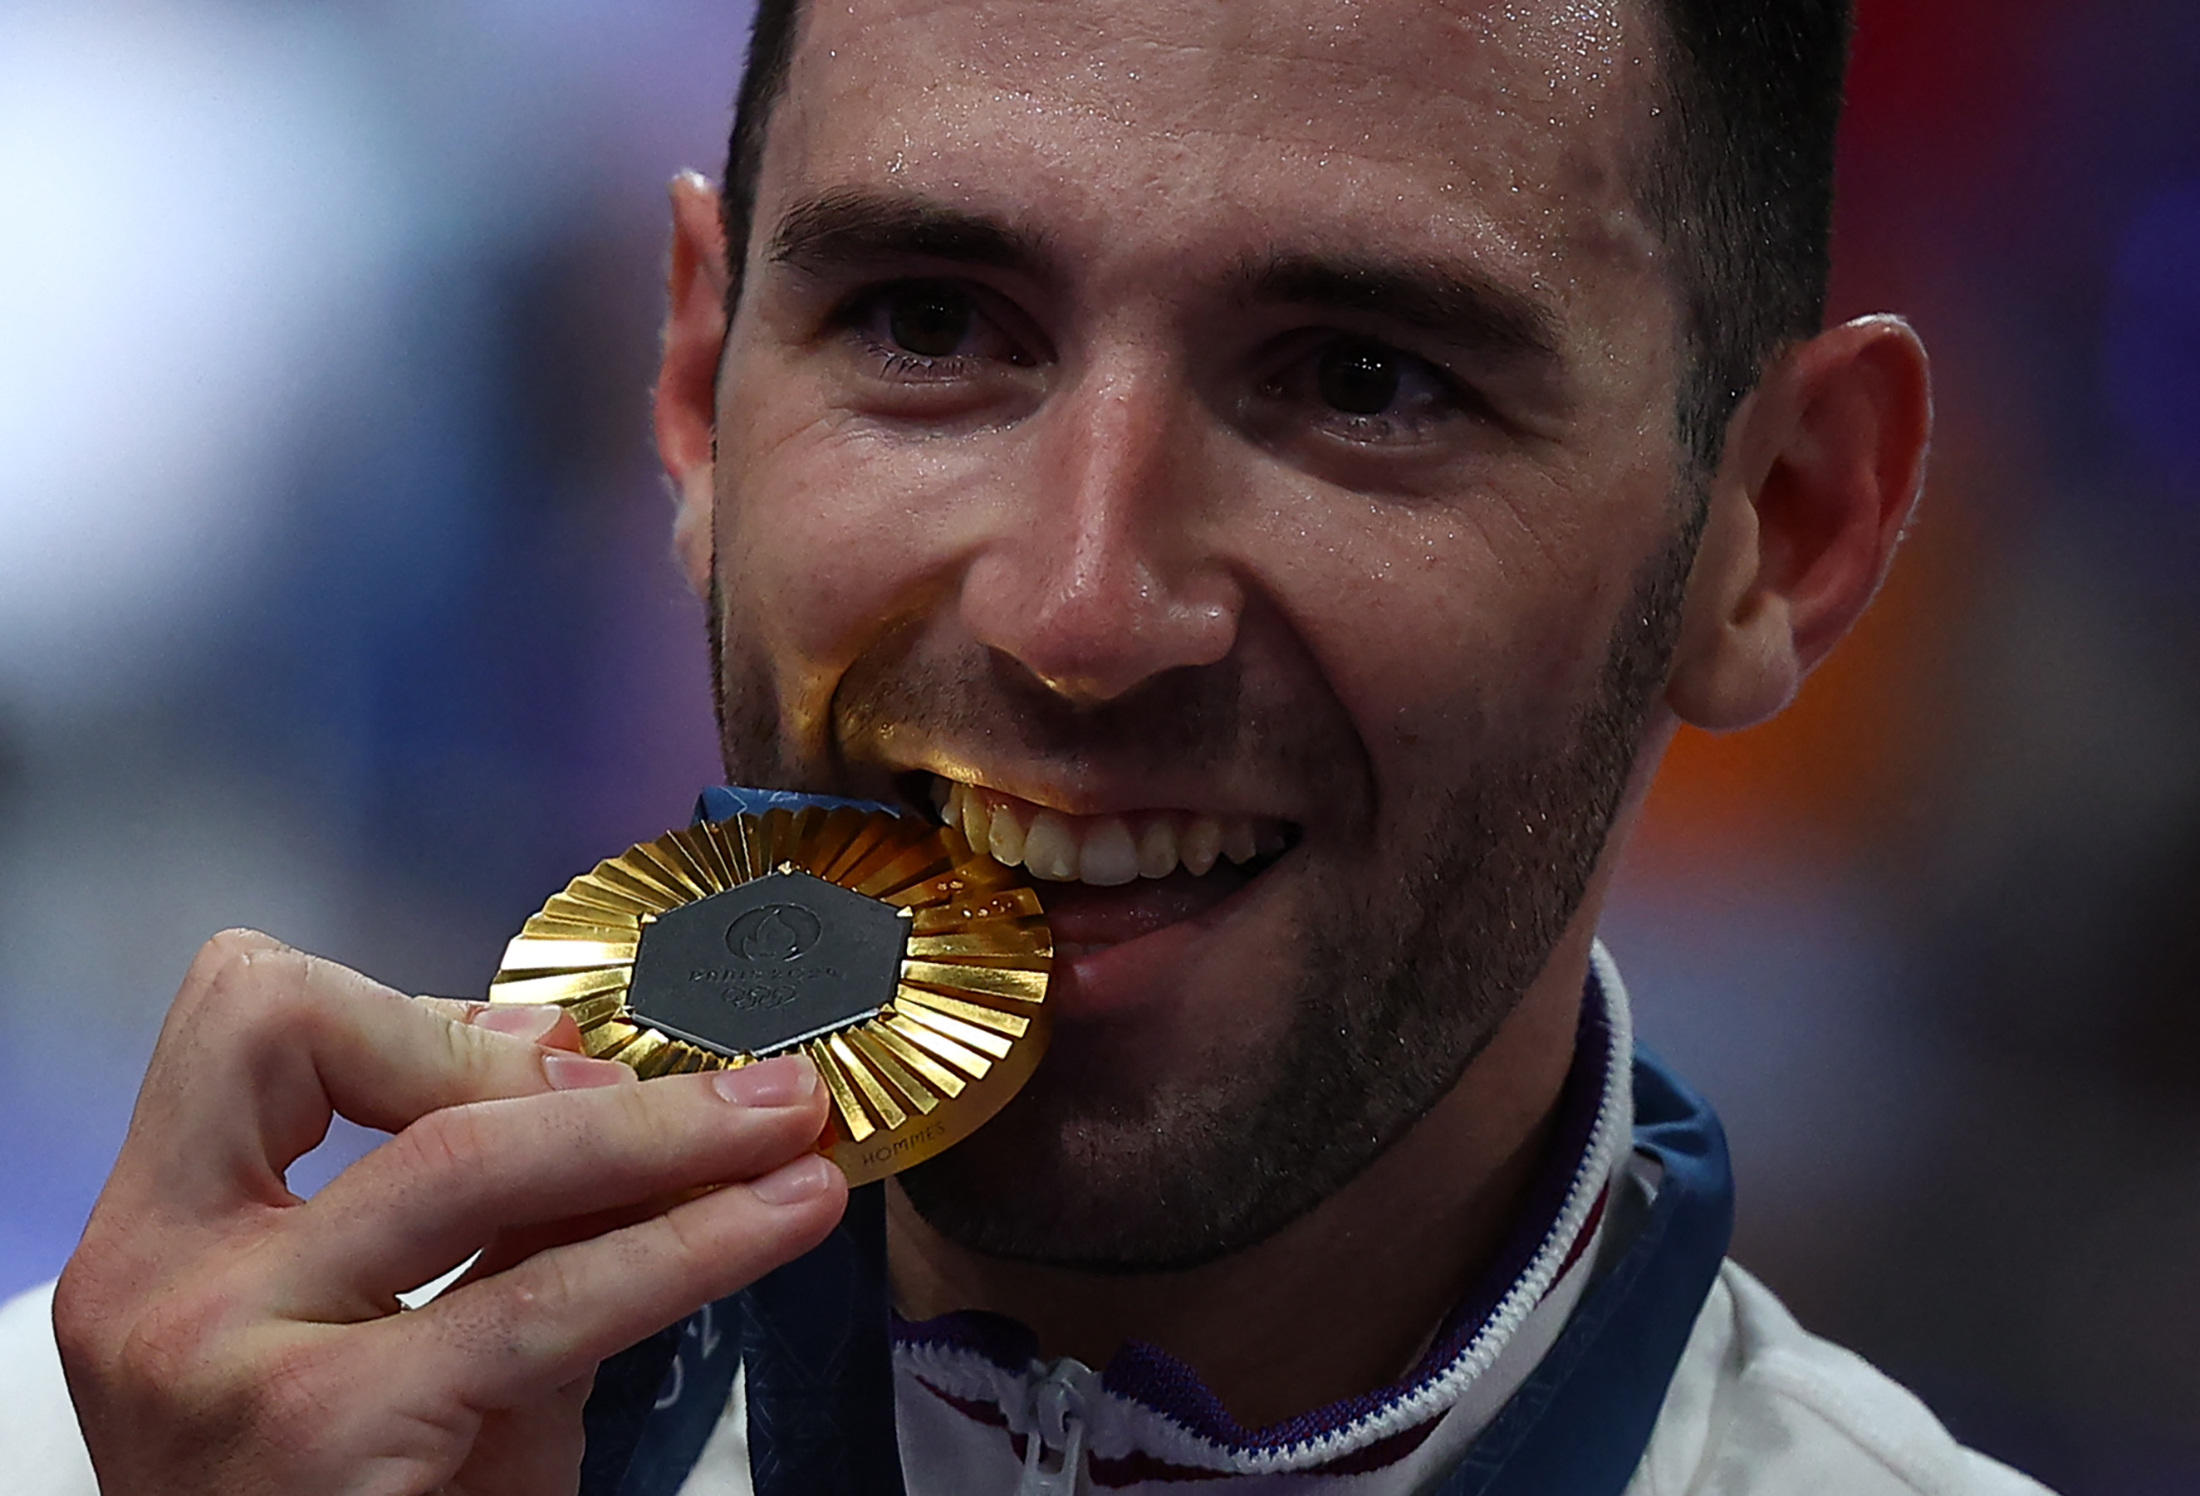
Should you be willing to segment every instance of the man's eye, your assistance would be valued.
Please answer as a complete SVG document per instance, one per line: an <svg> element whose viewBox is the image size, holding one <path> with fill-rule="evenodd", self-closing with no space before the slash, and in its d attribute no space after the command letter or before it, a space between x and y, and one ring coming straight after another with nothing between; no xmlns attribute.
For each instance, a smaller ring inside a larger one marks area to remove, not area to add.
<svg viewBox="0 0 2200 1496"><path fill-rule="evenodd" d="M1366 446L1406 442L1428 436L1448 419L1481 408L1470 392L1437 364L1379 339L1348 333L1331 333L1290 348L1285 365L1262 388L1278 415L1288 408L1332 435Z"/></svg>
<svg viewBox="0 0 2200 1496"><path fill-rule="evenodd" d="M895 288L885 295L886 333L898 350L924 357L948 357L960 350L971 332L977 313L969 297L951 287L920 283Z"/></svg>
<svg viewBox="0 0 2200 1496"><path fill-rule="evenodd" d="M861 347L884 361L874 373L897 382L958 382L1002 366L1028 367L1036 361L1026 345L1004 329L1013 311L983 292L950 280L910 279L866 288L842 305L834 315L835 325L853 332Z"/></svg>
<svg viewBox="0 0 2200 1496"><path fill-rule="evenodd" d="M1315 370L1317 392L1325 403L1341 413L1365 416L1379 415L1390 409L1399 396L1408 371L1405 358L1394 351L1369 343L1338 343L1321 353Z"/></svg>

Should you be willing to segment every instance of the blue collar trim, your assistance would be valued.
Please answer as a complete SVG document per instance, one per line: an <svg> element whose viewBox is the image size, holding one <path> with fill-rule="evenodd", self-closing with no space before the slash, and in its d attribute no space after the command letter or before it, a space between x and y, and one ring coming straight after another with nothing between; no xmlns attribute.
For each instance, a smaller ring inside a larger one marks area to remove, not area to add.
<svg viewBox="0 0 2200 1496"><path fill-rule="evenodd" d="M874 1496L901 1490L890 1417L861 1419L862 1429L840 1428L849 1381L830 1374L842 1361L863 1363L858 1390L867 1408L893 1407L884 1297L882 1201L876 1188L852 1196L849 1218L823 1248L602 1364L584 1414L587 1439L579 1496L676 1496L730 1399L745 1346L754 1382L788 1383L764 1422L751 1395L751 1463L760 1496L783 1490ZM1673 1375L1732 1238L1733 1184L1723 1130L1709 1105L1639 1045L1634 1064L1635 1146L1663 1168L1655 1200L1623 1255L1588 1290L1549 1352L1436 1491L1441 1496L1619 1496L1642 1458ZM786 792L713 788L698 803L697 820L821 803L842 804ZM784 1456L797 1466L822 1456L813 1478L775 1486L769 1478ZM863 1313L817 1315L816 1305L860 1300Z"/></svg>
<svg viewBox="0 0 2200 1496"><path fill-rule="evenodd" d="M1441 1496L1616 1496L1629 1481L1647 1445L1671 1379L1725 1254L1732 1230L1733 1186L1723 1131L1712 1109L1653 1056L1638 1049L1634 1067L1636 1146L1664 1170L1654 1203L1620 1259L1589 1289L1554 1346L1438 1489ZM733 1391L742 1335L755 1336L738 1296L604 1363L587 1410L589 1444L581 1488L583 1496L676 1496Z"/></svg>
<svg viewBox="0 0 2200 1496"><path fill-rule="evenodd" d="M1710 1106L1638 1045L1634 1071L1637 1149L1657 1159L1664 1173L1647 1218L1619 1261L1588 1291L1550 1351L1437 1491L1442 1496L1616 1496L1629 1482L1648 1444L1675 1370L1726 1253L1733 1223L1733 1183L1723 1130Z"/></svg>

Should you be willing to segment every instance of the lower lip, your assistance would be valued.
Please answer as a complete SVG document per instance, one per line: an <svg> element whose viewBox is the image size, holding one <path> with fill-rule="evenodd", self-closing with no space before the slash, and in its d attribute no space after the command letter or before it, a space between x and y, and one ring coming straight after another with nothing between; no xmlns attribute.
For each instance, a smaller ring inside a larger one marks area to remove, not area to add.
<svg viewBox="0 0 2200 1496"><path fill-rule="evenodd" d="M1071 1021L1114 1016L1166 1002L1183 984L1204 940L1245 908L1276 868L1272 866L1217 898L1184 875L1150 884L1111 889L1039 884L1039 892L1055 934L1057 953L1048 1001L1060 1019Z"/></svg>

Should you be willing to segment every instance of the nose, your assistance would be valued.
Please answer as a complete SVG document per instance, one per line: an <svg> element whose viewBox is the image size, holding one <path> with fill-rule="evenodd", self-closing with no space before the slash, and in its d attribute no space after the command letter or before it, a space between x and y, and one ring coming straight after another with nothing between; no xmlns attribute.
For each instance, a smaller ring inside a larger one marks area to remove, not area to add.
<svg viewBox="0 0 2200 1496"><path fill-rule="evenodd" d="M1216 663L1230 654L1243 612L1242 588L1207 540L1215 495L1200 492L1198 406L1192 393L1160 370L1142 367L1084 379L1082 386L1062 391L1035 420L1035 459L1015 483L1021 500L966 568L959 605L976 640L1011 658L1054 693L1077 705L1102 705L1170 669Z"/></svg>

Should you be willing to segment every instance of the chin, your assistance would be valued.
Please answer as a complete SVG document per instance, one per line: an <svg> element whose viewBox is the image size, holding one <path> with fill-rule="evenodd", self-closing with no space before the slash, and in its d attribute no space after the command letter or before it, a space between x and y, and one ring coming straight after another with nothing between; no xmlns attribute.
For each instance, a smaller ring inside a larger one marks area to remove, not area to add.
<svg viewBox="0 0 2200 1496"><path fill-rule="evenodd" d="M1209 964L1179 974L1167 1000L1073 1018L1058 1025L1048 1053L1023 1091L988 1125L952 1150L899 1176L909 1202L930 1227L965 1250L996 1258L1107 1273L1161 1272L1194 1267L1259 1243L1297 1219L1357 1174L1390 1139L1375 1115L1419 1115L1422 1098L1442 1086L1417 1077L1402 1098L1391 1077L1368 1080L1336 1041L1338 988L1314 961L1287 975L1283 955L1295 942L1271 940L1263 946L1219 943ZM1236 982L1201 984L1210 970L1232 970Z"/></svg>
<svg viewBox="0 0 2200 1496"><path fill-rule="evenodd" d="M1159 1118L1061 1119L1050 1115L1044 1095L1019 1101L967 1142L898 1176L911 1205L934 1231L968 1252L1045 1266L1109 1273L1159 1272L1198 1266L1248 1243L1247 1222L1217 1217L1184 1164L1183 1129Z"/></svg>

